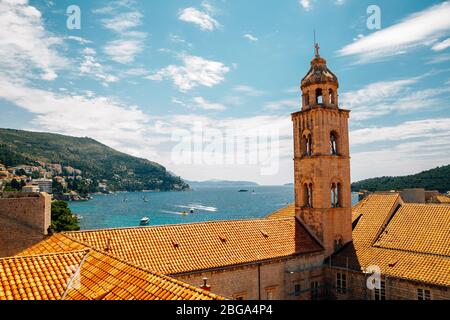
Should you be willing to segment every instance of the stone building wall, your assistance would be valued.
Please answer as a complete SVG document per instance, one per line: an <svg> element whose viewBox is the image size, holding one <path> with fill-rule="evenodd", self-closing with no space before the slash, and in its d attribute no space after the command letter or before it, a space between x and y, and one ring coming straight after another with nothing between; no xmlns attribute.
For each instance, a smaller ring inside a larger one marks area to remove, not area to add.
<svg viewBox="0 0 450 320"><path fill-rule="evenodd" d="M46 235L51 222L51 197L45 193L39 194L14 194L6 195L7 198L0 198L0 257L11 256L16 254L30 246L42 240Z"/></svg>
<svg viewBox="0 0 450 320"><path fill-rule="evenodd" d="M234 299L240 298L246 300L266 300L271 299L276 300L280 299L285 300L307 300L311 299L311 295L310 286L312 281L316 281L323 286L323 267L322 263L324 258L322 254L317 254L313 255L304 255L287 259L277 260L263 263L259 266L255 264L226 269L206 271L202 272L183 275L174 275L177 279L195 286L200 287L203 283L203 278L208 278L207 282L213 292L220 295Z"/></svg>
<svg viewBox="0 0 450 320"><path fill-rule="evenodd" d="M367 277L362 273L341 269L333 268L331 272L326 268L326 281L329 287L329 291L331 299L346 300L375 300L375 291L367 288ZM431 285L414 281L409 281L397 278L382 276L382 280L385 284L385 294L386 300L418 300L418 289L430 290L430 295L432 300L450 300L450 288ZM347 289L345 293L338 292L336 282L337 284L337 273L344 273L347 277Z"/></svg>

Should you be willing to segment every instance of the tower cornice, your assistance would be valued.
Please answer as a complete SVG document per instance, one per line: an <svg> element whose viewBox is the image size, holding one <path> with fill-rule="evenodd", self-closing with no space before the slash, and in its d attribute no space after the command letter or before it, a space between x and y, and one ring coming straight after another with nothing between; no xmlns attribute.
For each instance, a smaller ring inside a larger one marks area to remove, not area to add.
<svg viewBox="0 0 450 320"><path fill-rule="evenodd" d="M298 116L303 114L319 112L319 111L330 112L346 113L349 117L349 115L351 112L351 110L338 108L332 107L328 107L320 105L315 105L317 106L313 106L307 109L303 109L299 111L295 112L290 115L293 117Z"/></svg>

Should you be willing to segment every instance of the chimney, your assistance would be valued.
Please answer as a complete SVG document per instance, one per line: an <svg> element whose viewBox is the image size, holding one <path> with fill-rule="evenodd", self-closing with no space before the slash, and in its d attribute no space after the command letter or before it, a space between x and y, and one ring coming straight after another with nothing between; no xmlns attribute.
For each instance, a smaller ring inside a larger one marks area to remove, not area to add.
<svg viewBox="0 0 450 320"><path fill-rule="evenodd" d="M211 286L207 284L208 280L207 276L206 278L205 276L203 279L203 284L200 288L206 291L210 291L209 292L211 291Z"/></svg>

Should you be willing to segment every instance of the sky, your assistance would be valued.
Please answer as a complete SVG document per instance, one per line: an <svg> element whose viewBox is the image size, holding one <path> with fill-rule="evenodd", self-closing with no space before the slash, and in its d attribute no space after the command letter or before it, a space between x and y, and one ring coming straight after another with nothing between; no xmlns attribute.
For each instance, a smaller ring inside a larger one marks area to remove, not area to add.
<svg viewBox="0 0 450 320"><path fill-rule="evenodd" d="M110 1L66 0L0 0L0 127L57 133L81 137L90 137L120 151L161 163L169 170L189 180L227 179L255 181L262 184L285 184L293 181L292 113L301 110L300 81L307 72L314 53L314 29L322 56L339 79L340 107L351 110L350 131L352 181L378 176L410 174L450 163L450 3L446 1L405 0L387 1L333 0L207 0L203 1L167 0L161 1L116 0Z"/></svg>

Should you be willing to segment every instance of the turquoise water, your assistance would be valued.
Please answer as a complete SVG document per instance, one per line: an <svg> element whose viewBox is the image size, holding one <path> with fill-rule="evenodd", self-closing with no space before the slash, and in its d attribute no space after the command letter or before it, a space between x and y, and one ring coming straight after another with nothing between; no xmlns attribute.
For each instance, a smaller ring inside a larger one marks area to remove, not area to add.
<svg viewBox="0 0 450 320"><path fill-rule="evenodd" d="M150 218L150 225L157 225L187 223L220 220L246 219L264 217L268 214L294 201L294 194L292 186L262 186L250 188L248 193L238 193L239 188L199 189L191 192L131 193L124 193L109 195L95 195L89 202L71 202L70 206L73 212L82 217L79 224L83 230L139 226L140 219L145 216ZM183 210L189 212L192 207L195 213L186 216L182 215ZM144 202L143 197L148 198L148 202ZM128 200L123 202L124 198Z"/></svg>

